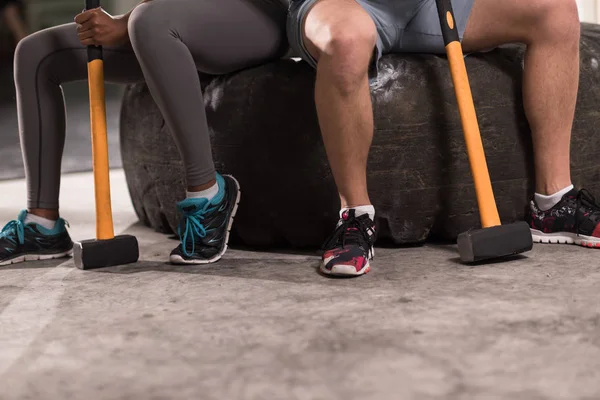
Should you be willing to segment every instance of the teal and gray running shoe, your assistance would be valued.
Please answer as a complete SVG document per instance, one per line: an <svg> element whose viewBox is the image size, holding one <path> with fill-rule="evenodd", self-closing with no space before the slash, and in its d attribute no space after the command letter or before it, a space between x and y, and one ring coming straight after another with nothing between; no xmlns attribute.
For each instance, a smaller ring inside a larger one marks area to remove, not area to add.
<svg viewBox="0 0 600 400"><path fill-rule="evenodd" d="M6 224L0 233L0 266L33 260L45 260L66 257L72 253L73 243L66 229L67 222L60 218L53 229L49 230L35 223L24 223L28 211L22 210L17 219Z"/></svg>
<svg viewBox="0 0 600 400"><path fill-rule="evenodd" d="M230 232L240 199L240 188L238 182L231 176L225 176L217 175L217 182L219 186L219 193L211 200L204 198L191 198L178 203L178 209L183 216L179 228L179 236L182 243L170 254L170 261L174 264L206 264L218 261L226 251Z"/></svg>

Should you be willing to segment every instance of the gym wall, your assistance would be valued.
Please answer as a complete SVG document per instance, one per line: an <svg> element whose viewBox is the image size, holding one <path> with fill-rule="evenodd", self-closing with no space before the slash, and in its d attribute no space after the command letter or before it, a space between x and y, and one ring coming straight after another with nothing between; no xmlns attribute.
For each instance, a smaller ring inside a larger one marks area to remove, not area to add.
<svg viewBox="0 0 600 400"><path fill-rule="evenodd" d="M582 22L600 23L600 0L577 0L579 11L580 18Z"/></svg>

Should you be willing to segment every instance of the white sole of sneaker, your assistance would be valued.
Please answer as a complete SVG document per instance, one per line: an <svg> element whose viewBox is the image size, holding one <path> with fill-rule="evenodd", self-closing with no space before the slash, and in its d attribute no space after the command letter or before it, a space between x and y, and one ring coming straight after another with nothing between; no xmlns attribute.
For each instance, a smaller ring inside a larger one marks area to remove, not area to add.
<svg viewBox="0 0 600 400"><path fill-rule="evenodd" d="M349 276L347 277L356 276L360 276L366 274L370 271L370 263L368 260L364 267L358 272L355 267L348 265L335 265L331 270L327 270L324 263L321 263L320 270L324 274L332 276Z"/></svg>
<svg viewBox="0 0 600 400"><path fill-rule="evenodd" d="M365 265L361 270L357 271L355 267L348 265L336 265L330 270L325 269L325 263L321 261L320 267L320 271L326 275L335 276L348 276L348 277L365 275L371 271L370 262L375 256L375 249L372 247L370 256Z"/></svg>
<svg viewBox="0 0 600 400"><path fill-rule="evenodd" d="M241 197L241 192L239 183L233 176L229 175L224 175L224 177L228 177L234 180L237 188L237 194L235 204L228 222L227 230L225 240L225 245L222 251L214 257L208 260L184 260L181 256L177 255L170 256L170 261L172 264L185 265L200 265L213 263L219 261L224 255L228 248L228 242L235 215L236 215L239 205Z"/></svg>
<svg viewBox="0 0 600 400"><path fill-rule="evenodd" d="M574 233L570 233L566 232L562 233L544 233L538 230L531 229L532 237L534 243L551 244L572 244L590 248L600 248L600 238L582 235L578 235Z"/></svg>
<svg viewBox="0 0 600 400"><path fill-rule="evenodd" d="M61 253L40 255L41 254L28 254L13 258L14 259L7 260L3 262L0 262L0 266L5 266L24 262L29 261L36 261L56 259L67 257L72 255L73 251L69 249L69 251Z"/></svg>

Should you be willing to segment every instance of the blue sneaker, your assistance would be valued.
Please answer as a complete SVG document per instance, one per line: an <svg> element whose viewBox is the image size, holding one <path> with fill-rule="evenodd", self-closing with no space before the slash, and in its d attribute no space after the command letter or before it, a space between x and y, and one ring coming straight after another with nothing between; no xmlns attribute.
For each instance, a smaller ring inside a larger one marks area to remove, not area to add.
<svg viewBox="0 0 600 400"><path fill-rule="evenodd" d="M237 211L241 193L239 184L236 179L231 176L222 176L217 173L217 182L219 186L219 193L210 201L204 198L198 199L186 199L178 204L178 209L183 216L178 231L181 243L170 255L170 261L174 264L206 264L218 261L223 255L227 249L228 240L234 217Z"/></svg>
<svg viewBox="0 0 600 400"><path fill-rule="evenodd" d="M72 254L73 243L66 229L67 224L65 220L59 219L52 231L34 223L25 224L25 219L27 215L27 210L22 210L17 219L6 224L0 233L0 266L35 260L45 260L65 257Z"/></svg>

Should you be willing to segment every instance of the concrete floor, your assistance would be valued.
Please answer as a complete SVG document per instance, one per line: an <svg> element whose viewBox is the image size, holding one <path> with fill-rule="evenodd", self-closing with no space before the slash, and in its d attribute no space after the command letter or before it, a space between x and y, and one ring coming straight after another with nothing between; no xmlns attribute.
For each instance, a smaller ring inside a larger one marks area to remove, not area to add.
<svg viewBox="0 0 600 400"><path fill-rule="evenodd" d="M420 399L600 399L600 252L568 246L537 247L527 256L504 263L470 267L460 265L453 246L430 246L406 249L379 249L372 274L356 280L324 278L317 273L318 256L231 250L219 264L202 267L173 267L164 262L175 241L136 225L121 171L113 171L113 191L117 230L136 234L141 243L142 261L135 265L85 272L75 269L71 260L23 264L0 269L0 399L261 399ZM74 238L94 237L91 174L65 176L62 195L64 215L71 223ZM25 197L23 181L0 182L0 217L4 222L15 216Z"/></svg>

